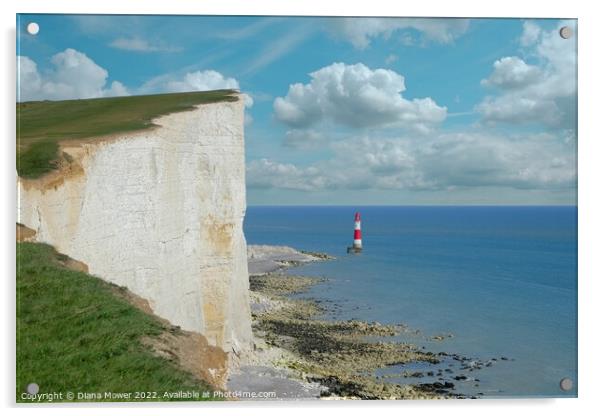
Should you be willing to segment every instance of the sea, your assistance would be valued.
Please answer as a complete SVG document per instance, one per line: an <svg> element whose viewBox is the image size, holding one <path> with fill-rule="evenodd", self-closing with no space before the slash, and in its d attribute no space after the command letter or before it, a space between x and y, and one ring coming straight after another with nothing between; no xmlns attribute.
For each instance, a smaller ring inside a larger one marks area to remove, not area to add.
<svg viewBox="0 0 602 416"><path fill-rule="evenodd" d="M576 397L578 388L577 367L577 206L248 206L244 226L247 244L287 245L302 250L328 253L337 258L289 269L287 273L327 278L303 295L331 306L325 314L324 319L355 319L391 324L404 324L407 328L396 340L412 343L428 351L443 352L469 358L471 364L482 368L470 371L460 362L445 356L441 363L398 365L378 370L375 375L386 376L388 382L419 384L445 380L453 382L455 393L484 398L517 397ZM363 245L362 254L347 254L346 248L352 244L355 212L361 212ZM561 379L570 379L573 387L567 391L560 388ZM408 373L422 373L420 378L407 378ZM432 339L440 334L444 340Z"/></svg>

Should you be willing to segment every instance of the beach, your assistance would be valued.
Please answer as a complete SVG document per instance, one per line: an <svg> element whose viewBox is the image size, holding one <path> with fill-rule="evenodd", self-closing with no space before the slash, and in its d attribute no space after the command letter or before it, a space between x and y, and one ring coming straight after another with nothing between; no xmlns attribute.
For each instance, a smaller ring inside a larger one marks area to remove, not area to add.
<svg viewBox="0 0 602 416"><path fill-rule="evenodd" d="M257 397L261 399L414 399L463 398L468 396L454 392L454 382L442 380L431 383L409 382L405 384L392 383L387 378L375 375L375 371L393 365L416 364L436 364L447 358L447 354L427 351L415 345L390 339L409 329L402 324L385 324L355 320L340 320L324 319L323 314L330 306L312 299L297 297L312 287L323 283L326 279L286 273L292 268L312 262L333 260L329 254L301 252L286 246L252 246L248 247L253 325L255 341L254 352L249 364L244 366L230 377L227 388L232 391L274 392L276 397ZM462 363L469 359L455 355L454 359ZM413 376L418 379L419 375L414 371Z"/></svg>

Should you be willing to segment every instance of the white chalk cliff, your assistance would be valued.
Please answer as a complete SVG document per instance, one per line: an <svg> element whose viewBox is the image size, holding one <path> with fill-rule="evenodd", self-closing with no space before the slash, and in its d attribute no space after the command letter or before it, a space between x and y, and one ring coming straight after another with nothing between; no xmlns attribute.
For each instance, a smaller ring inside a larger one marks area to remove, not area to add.
<svg viewBox="0 0 602 416"><path fill-rule="evenodd" d="M161 116L152 122L160 127L81 142L67 141L60 145L68 161L58 170L38 179L18 179L18 222L36 231L35 241L51 244L60 252L86 264L90 273L127 288L148 301L154 313L187 330L202 333L210 344L221 348L233 357L249 350L252 338L250 317L246 244L242 228L245 211L244 112L243 100L224 102L196 106L193 110Z"/></svg>

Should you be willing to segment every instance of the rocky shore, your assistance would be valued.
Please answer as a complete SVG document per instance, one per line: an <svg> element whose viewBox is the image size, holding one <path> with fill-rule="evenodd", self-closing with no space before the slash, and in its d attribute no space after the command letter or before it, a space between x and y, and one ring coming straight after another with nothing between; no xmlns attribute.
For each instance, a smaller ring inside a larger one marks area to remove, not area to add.
<svg viewBox="0 0 602 416"><path fill-rule="evenodd" d="M402 324L390 325L355 320L337 321L320 319L324 307L315 300L295 296L324 281L319 278L284 274L285 268L309 262L333 259L325 254L301 252L288 247L249 246L248 254L255 352L250 365L241 368L239 373L232 375L228 384L230 390L251 390L262 388L276 392L276 399L416 399L467 398L455 391L456 384L473 380L464 374L455 375L451 369L427 371L404 371L399 374L377 375L378 370L407 365L427 367L441 363L456 362L462 370L471 371L487 364L442 352L434 353L409 343L394 341L393 337L409 329ZM438 381L420 383L420 379L427 375ZM390 379L408 378L408 383L398 384ZM439 341L452 335L431 336L431 340Z"/></svg>

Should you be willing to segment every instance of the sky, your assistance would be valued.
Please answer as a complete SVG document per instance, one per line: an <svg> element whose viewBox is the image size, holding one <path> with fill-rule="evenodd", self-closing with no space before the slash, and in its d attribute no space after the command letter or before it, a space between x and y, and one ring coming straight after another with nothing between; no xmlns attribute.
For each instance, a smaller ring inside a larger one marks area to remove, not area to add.
<svg viewBox="0 0 602 416"><path fill-rule="evenodd" d="M576 20L292 17L50 15L19 15L17 21L17 100L67 99L235 88L244 93L247 197L248 205L523 205L576 204L577 182L577 75ZM39 23L40 32L32 36L25 31L28 22ZM571 27L573 36L564 40L559 34L560 27Z"/></svg>

